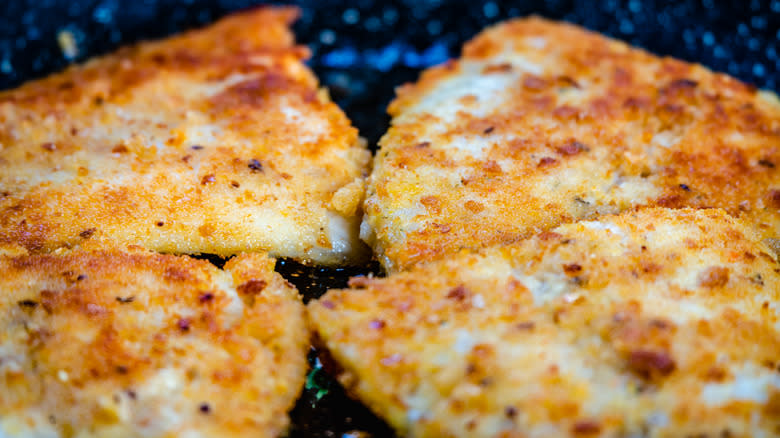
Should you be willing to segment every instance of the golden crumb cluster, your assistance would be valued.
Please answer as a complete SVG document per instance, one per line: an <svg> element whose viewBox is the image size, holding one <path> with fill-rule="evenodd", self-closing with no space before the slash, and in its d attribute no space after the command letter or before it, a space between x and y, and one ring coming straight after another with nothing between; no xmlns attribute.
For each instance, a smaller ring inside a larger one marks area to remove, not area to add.
<svg viewBox="0 0 780 438"><path fill-rule="evenodd" d="M263 8L230 16L205 29L192 31L163 41L139 44L10 91L0 93L0 243L19 243L36 252L79 243L87 239L109 239L162 252L231 255L244 251L267 251L272 255L330 264L359 262L365 251L358 238L363 181L371 155L346 117L319 87L315 76L301 61L308 56L307 48L296 46L288 26L298 13L292 8Z"/></svg>
<svg viewBox="0 0 780 438"><path fill-rule="evenodd" d="M455 253L462 248L475 248L513 242L561 224L644 206L681 207L720 207L732 214L749 219L764 238L780 238L780 102L774 94L756 90L726 75L714 73L703 67L668 58L661 58L572 25L531 18L511 21L489 28L465 46L462 58L425 71L417 83L402 86L389 109L393 125L381 140L367 194L363 237L372 244L386 270L395 271Z"/></svg>

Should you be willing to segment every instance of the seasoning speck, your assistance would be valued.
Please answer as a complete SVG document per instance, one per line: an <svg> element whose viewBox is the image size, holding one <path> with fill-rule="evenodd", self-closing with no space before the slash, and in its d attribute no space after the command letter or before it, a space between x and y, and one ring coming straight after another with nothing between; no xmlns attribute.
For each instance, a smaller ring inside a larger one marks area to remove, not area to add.
<svg viewBox="0 0 780 438"><path fill-rule="evenodd" d="M252 172L262 172L263 170L263 166L262 164L259 160L255 159L251 159L248 164L249 170L250 168Z"/></svg>
<svg viewBox="0 0 780 438"><path fill-rule="evenodd" d="M202 303L208 302L214 299L214 294L210 292L207 292L202 294L199 297L199 301Z"/></svg>
<svg viewBox="0 0 780 438"><path fill-rule="evenodd" d="M123 297L117 296L116 299L118 302L124 304L133 302L135 299L135 297L133 296Z"/></svg>
<svg viewBox="0 0 780 438"><path fill-rule="evenodd" d="M209 404L204 402L199 405L199 411L204 414L207 414L211 412L211 408Z"/></svg>

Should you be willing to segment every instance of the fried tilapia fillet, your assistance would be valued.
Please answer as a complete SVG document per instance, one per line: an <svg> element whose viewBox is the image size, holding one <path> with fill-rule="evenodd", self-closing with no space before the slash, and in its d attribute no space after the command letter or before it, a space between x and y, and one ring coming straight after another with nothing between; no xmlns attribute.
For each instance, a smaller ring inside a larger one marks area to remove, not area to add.
<svg viewBox="0 0 780 438"><path fill-rule="evenodd" d="M763 238L778 239L780 231L780 102L774 94L757 90L725 75L712 72L701 66L656 56L572 25L531 18L510 21L487 29L466 45L461 59L426 70L417 83L399 87L397 99L389 106L393 124L381 141L368 188L362 237L373 246L385 268L392 272L465 249L512 242L561 224L643 206L682 207L722 207L732 214L748 218Z"/></svg>
<svg viewBox="0 0 780 438"><path fill-rule="evenodd" d="M283 434L288 426L287 411L293 406L305 379L309 339L304 317L305 309L295 289L273 270L275 261L259 253L245 254L228 261L223 272L205 261L179 256L155 254L139 248L61 251L45 255L27 255L24 251L0 255L0 437L275 437Z"/></svg>
<svg viewBox="0 0 780 438"><path fill-rule="evenodd" d="M29 251L42 252L63 246L72 246L88 239L109 239L162 252L229 255L244 251L266 251L270 254L326 264L354 263L366 252L358 237L360 207L370 154L344 114L318 86L316 78L302 62L309 51L295 44L288 26L298 12L291 8L262 8L229 16L208 27L158 42L142 43L0 94L0 243L22 243Z"/></svg>
<svg viewBox="0 0 780 438"><path fill-rule="evenodd" d="M719 209L649 209L564 225L517 244L458 254L384 278L354 278L350 290L334 290L307 306L311 324L332 357L342 368L339 381L405 436L592 437L775 436L780 429L780 267L776 255L760 240L754 229Z"/></svg>

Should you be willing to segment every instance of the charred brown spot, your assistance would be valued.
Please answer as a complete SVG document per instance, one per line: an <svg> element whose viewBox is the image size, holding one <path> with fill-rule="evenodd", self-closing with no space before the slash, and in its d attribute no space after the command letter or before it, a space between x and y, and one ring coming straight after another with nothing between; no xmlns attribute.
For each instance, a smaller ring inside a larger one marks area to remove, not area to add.
<svg viewBox="0 0 780 438"><path fill-rule="evenodd" d="M253 172L262 172L263 170L263 166L261 162L259 160L255 159L250 159L248 165L249 169Z"/></svg>
<svg viewBox="0 0 780 438"><path fill-rule="evenodd" d="M780 189L774 189L769 191L769 193L767 197L770 205L775 208L780 208Z"/></svg>
<svg viewBox="0 0 780 438"><path fill-rule="evenodd" d="M492 126L489 127L483 130L483 134L489 134L491 133L496 129Z"/></svg>
<svg viewBox="0 0 780 438"><path fill-rule="evenodd" d="M628 366L634 371L646 377L661 376L665 376L673 372L676 367L675 360L667 353L662 351L640 350L635 350L630 353L628 359Z"/></svg>
<svg viewBox="0 0 780 438"><path fill-rule="evenodd" d="M584 144L578 141L574 140L570 140L563 145L556 148L556 151L560 154L566 156L571 156L576 155L584 151L589 151L588 147Z"/></svg>
<svg viewBox="0 0 780 438"><path fill-rule="evenodd" d="M500 166L496 161L492 160L487 160L482 164L482 168L485 172L490 173L500 173L502 172L502 168Z"/></svg>
<svg viewBox="0 0 780 438"><path fill-rule="evenodd" d="M516 417L518 413L517 409L513 406L506 406L504 412L506 417L512 419Z"/></svg>
<svg viewBox="0 0 780 438"><path fill-rule="evenodd" d="M545 241L556 239L560 239L563 235L550 231L542 231L538 236L540 240Z"/></svg>
<svg viewBox="0 0 780 438"><path fill-rule="evenodd" d="M523 79L523 87L530 90L537 91L544 89L547 85L547 82L543 79L539 77L532 75L526 75Z"/></svg>
<svg viewBox="0 0 780 438"><path fill-rule="evenodd" d="M130 296L126 297L117 296L116 299L116 301L123 304L132 303L135 299L135 297L134 296Z"/></svg>
<svg viewBox="0 0 780 438"><path fill-rule="evenodd" d="M775 164L771 161L767 159L760 159L759 161L758 159L758 164L764 167L770 168L775 168Z"/></svg>
<svg viewBox="0 0 780 438"><path fill-rule="evenodd" d="M199 302L204 303L211 302L214 298L214 294L210 292L206 292L199 295Z"/></svg>
<svg viewBox="0 0 780 438"><path fill-rule="evenodd" d="M18 305L23 308L30 308L30 309L34 308L38 306L38 302L35 301L30 299L25 299L17 302Z"/></svg>
<svg viewBox="0 0 780 438"><path fill-rule="evenodd" d="M582 266L576 263L571 263L573 264L567 264L563 265L563 269L566 274L569 275L578 275L583 272L581 271L583 270Z"/></svg>
<svg viewBox="0 0 780 438"><path fill-rule="evenodd" d="M452 299L458 301L464 301L469 295L468 291L464 285L460 285L451 289L446 296L447 298Z"/></svg>
<svg viewBox="0 0 780 438"><path fill-rule="evenodd" d="M420 149L427 148L431 145L431 143L427 141L423 141L416 144L412 147Z"/></svg>
<svg viewBox="0 0 780 438"><path fill-rule="evenodd" d="M113 153L121 154L122 153L127 153L129 150L126 146L122 144L118 144L113 147L111 151Z"/></svg>
<svg viewBox="0 0 780 438"><path fill-rule="evenodd" d="M435 196L431 195L427 196L423 196L420 200L420 203L425 206L428 207L438 207L439 203L439 199Z"/></svg>
<svg viewBox="0 0 780 438"><path fill-rule="evenodd" d="M592 435L600 433L601 429L600 424L594 421L590 420L580 420L576 421L572 427L572 434L581 436L586 435Z"/></svg>
<svg viewBox="0 0 780 438"><path fill-rule="evenodd" d="M263 280L253 279L243 283L237 287L237 292L241 294L255 296L259 295L267 286L267 282Z"/></svg>
<svg viewBox="0 0 780 438"><path fill-rule="evenodd" d="M164 226L164 222L162 221L158 221L157 223L156 221L156 226L160 227Z"/></svg>
<svg viewBox="0 0 780 438"><path fill-rule="evenodd" d="M553 110L552 115L557 118L570 118L578 115L580 111L576 108L568 105L565 105L558 107Z"/></svg>
<svg viewBox="0 0 780 438"><path fill-rule="evenodd" d="M216 180L216 178L214 174L206 174L208 175L204 175L201 180L201 185L204 185L215 182Z"/></svg>
<svg viewBox="0 0 780 438"><path fill-rule="evenodd" d="M489 65L483 68L482 72L483 74L496 73L504 73L509 72L513 70L512 64L508 63L503 63L499 64L495 64Z"/></svg>
<svg viewBox="0 0 780 438"><path fill-rule="evenodd" d="M234 180L230 182L230 185L235 188L239 188L240 186L240 184L236 181Z"/></svg>
<svg viewBox="0 0 780 438"><path fill-rule="evenodd" d="M535 323L532 321L525 321L523 322L517 323L515 326L518 330L527 331L533 330L535 327Z"/></svg>
<svg viewBox="0 0 780 438"><path fill-rule="evenodd" d="M204 414L207 414L211 412L211 408L209 404L204 402L199 405L199 411Z"/></svg>
<svg viewBox="0 0 780 438"><path fill-rule="evenodd" d="M543 157L536 166L540 168L552 166L558 162L559 161L554 158L550 157Z"/></svg>
<svg viewBox="0 0 780 438"><path fill-rule="evenodd" d="M87 239L91 237L96 231L96 228L90 228L80 232L79 235L82 238Z"/></svg>
<svg viewBox="0 0 780 438"><path fill-rule="evenodd" d="M729 279L729 271L728 267L714 266L703 271L699 276L699 284L703 287L714 288L723 286L727 284Z"/></svg>

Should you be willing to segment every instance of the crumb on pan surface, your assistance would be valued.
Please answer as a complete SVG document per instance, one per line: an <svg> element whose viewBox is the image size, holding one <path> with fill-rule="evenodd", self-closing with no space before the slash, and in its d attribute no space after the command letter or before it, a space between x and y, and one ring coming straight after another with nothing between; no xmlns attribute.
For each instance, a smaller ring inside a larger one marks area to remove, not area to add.
<svg viewBox="0 0 780 438"><path fill-rule="evenodd" d="M163 252L231 255L243 251L267 251L270 255L328 264L360 262L366 252L358 236L364 177L371 155L342 111L334 104L302 61L309 56L307 48L295 45L289 25L298 14L295 8L261 8L231 15L210 26L164 40L137 44L10 91L0 92L0 244L20 243L30 251L42 252L92 239L106 238Z"/></svg>
<svg viewBox="0 0 780 438"><path fill-rule="evenodd" d="M205 261L178 256L156 254L138 248L82 249L43 255L26 255L15 249L0 252L0 365L0 437L275 437L286 433L289 421L287 416L303 386L307 365L305 356L309 343L303 306L296 290L273 270L274 260L260 253L242 254L230 260L222 271Z"/></svg>
<svg viewBox="0 0 780 438"><path fill-rule="evenodd" d="M456 255L383 278L358 277L351 280L351 289L333 290L308 305L309 319L318 339L341 368L338 380L404 436L596 437L619 436L670 437L691 436L770 437L780 432L780 266L776 256L760 239L753 228L717 209L650 209L560 226L517 244Z"/></svg>
<svg viewBox="0 0 780 438"><path fill-rule="evenodd" d="M719 207L751 221L763 238L778 238L780 214L780 100L769 91L759 91L724 74L714 73L702 66L656 56L573 25L534 18L512 20L489 28L466 44L461 58L424 71L417 83L401 86L388 110L393 118L388 133L381 139L367 193L361 236L373 246L385 268L391 272L466 249L513 242L561 224L643 206L680 207Z"/></svg>

